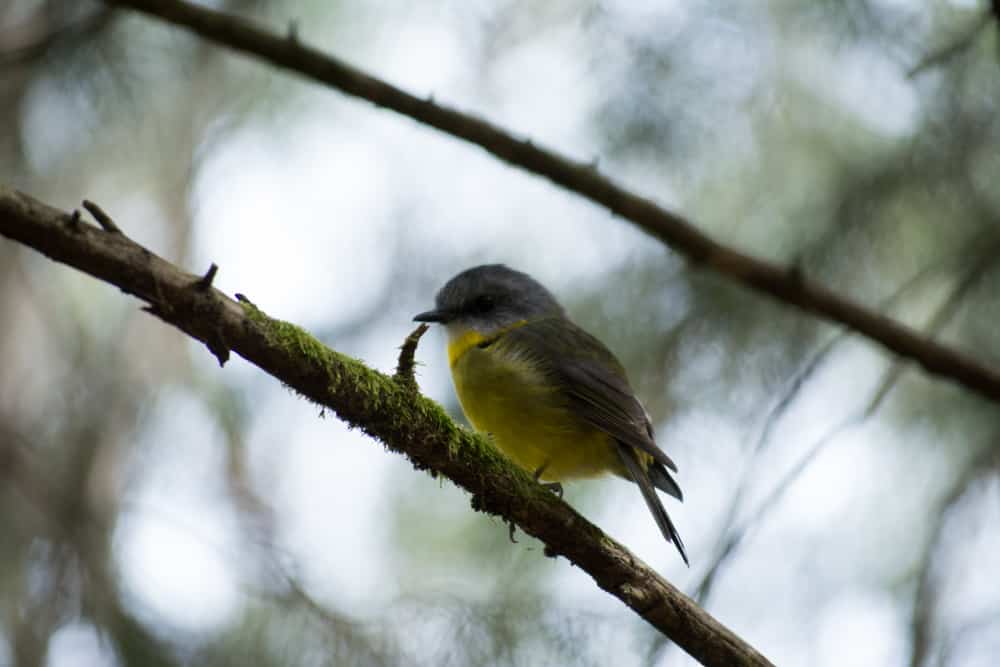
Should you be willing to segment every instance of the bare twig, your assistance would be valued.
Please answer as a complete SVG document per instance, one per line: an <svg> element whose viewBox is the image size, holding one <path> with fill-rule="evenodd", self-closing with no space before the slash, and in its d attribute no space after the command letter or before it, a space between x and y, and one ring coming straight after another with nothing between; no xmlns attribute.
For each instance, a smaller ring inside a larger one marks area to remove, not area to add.
<svg viewBox="0 0 1000 667"><path fill-rule="evenodd" d="M294 325L272 319L244 300L239 304L214 288L192 289L200 278L177 268L121 233L111 234L85 225L74 231L66 223L70 215L15 191L0 187L0 234L118 287L157 308L158 317L208 345L222 336L231 349L309 399L336 412L340 419L384 443L388 448L407 456L417 468L444 475L472 494L472 507L516 523L524 532L544 542L547 553L564 556L700 662L711 666L771 665L767 659L624 548L511 463L485 439L454 424L439 406L394 380L328 348Z"/></svg>
<svg viewBox="0 0 1000 667"><path fill-rule="evenodd" d="M72 230L77 230L81 224L81 214L78 209L74 209L68 216L66 221Z"/></svg>
<svg viewBox="0 0 1000 667"><path fill-rule="evenodd" d="M408 93L331 56L244 19L179 0L105 0L113 5L132 8L185 28L205 38L404 115L449 134L479 146L508 163L544 177L634 223L693 262L759 292L846 327L877 342L895 354L910 358L930 373L949 378L994 401L1000 401L1000 371L958 350L930 341L911 328L842 297L806 277L797 267L786 268L761 260L716 242L682 217L600 175L590 162L578 162L519 138L489 122Z"/></svg>
<svg viewBox="0 0 1000 667"><path fill-rule="evenodd" d="M930 338L936 337L940 332L953 318L969 292L996 262L1000 251L1000 244L994 242L987 245L984 250L980 250L978 258L954 288L949 298L945 300L925 328L925 334ZM908 367L900 358L893 362L892 367L886 375L869 407L870 414L878 410L882 402L890 392L892 388Z"/></svg>
<svg viewBox="0 0 1000 667"><path fill-rule="evenodd" d="M945 46L929 54L907 72L907 77L912 79L930 68L943 65L972 47L979 35L995 18L991 12L987 11L981 14L972 25L971 25L958 37Z"/></svg>
<svg viewBox="0 0 1000 667"><path fill-rule="evenodd" d="M122 234L121 230L108 214L95 203L88 200L84 200L82 205L95 219L104 230L109 233Z"/></svg>
<svg viewBox="0 0 1000 667"><path fill-rule="evenodd" d="M196 284L201 289L207 289L211 287L218 271L218 267L213 261L206 273Z"/></svg>
<svg viewBox="0 0 1000 667"><path fill-rule="evenodd" d="M1000 467L1000 447L996 443L994 434L978 454L970 459L962 473L958 475L936 509L930 514L931 529L917 569L917 581L910 621L911 646L910 667L925 667L929 664L933 625L933 610L936 595L932 583L931 571L936 549L939 544L948 513L964 496L973 482L988 474L995 474ZM946 660L938 664L947 664Z"/></svg>
<svg viewBox="0 0 1000 667"><path fill-rule="evenodd" d="M717 575L745 538L752 525L758 524L776 505L785 492L824 448L847 430L863 423L877 412L907 367L897 359L884 374L883 379L864 409L849 416L829 432L816 441L798 461L776 484L752 514L752 518L733 528L749 484L749 473L744 475L729 507L721 532L725 537L711 564L695 588L695 599L705 605ZM777 423L806 382L836 345L846 338L846 333L841 333L827 341L794 376L788 383L786 390L769 411L759 435L752 449L754 454L762 450L770 438ZM925 333L930 337L937 334L953 317L969 291L995 262L1000 245L995 242L987 245L932 318ZM921 272L898 289L883 305L888 309L925 275Z"/></svg>
<svg viewBox="0 0 1000 667"><path fill-rule="evenodd" d="M712 587L719 573L745 539L750 530L761 523L763 517L771 511L791 485L825 447L846 431L864 422L867 418L863 410L847 418L830 431L814 442L791 469L774 485L766 498L760 503L752 514L752 518L744 521L729 533L711 565L702 578L695 590L694 598L703 604L711 593Z"/></svg>

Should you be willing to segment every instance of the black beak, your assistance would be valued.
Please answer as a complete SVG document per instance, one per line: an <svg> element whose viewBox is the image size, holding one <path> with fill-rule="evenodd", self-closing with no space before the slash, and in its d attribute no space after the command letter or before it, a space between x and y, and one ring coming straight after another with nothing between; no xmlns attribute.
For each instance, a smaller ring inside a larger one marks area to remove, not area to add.
<svg viewBox="0 0 1000 667"><path fill-rule="evenodd" d="M449 322L453 317L450 312L443 310L430 310L414 316L413 320L418 322L443 323Z"/></svg>

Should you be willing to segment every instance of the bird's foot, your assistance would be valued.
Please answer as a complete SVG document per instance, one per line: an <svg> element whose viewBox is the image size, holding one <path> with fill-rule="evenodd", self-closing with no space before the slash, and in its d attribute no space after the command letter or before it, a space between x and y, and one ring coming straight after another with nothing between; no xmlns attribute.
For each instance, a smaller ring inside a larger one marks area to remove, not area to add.
<svg viewBox="0 0 1000 667"><path fill-rule="evenodd" d="M542 475L550 463L548 461L534 471L533 476L535 481L540 483L545 488L553 492L562 500L563 495L563 488L560 482L550 482L548 483L540 481Z"/></svg>
<svg viewBox="0 0 1000 667"><path fill-rule="evenodd" d="M554 493L561 499L563 498L563 487L561 483L557 482L552 482L550 483L541 483L541 486Z"/></svg>

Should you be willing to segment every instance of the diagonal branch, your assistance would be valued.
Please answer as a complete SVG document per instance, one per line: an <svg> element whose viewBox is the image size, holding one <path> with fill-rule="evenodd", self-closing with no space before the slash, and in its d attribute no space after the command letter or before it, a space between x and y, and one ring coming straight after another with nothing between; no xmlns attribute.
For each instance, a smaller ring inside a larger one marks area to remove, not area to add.
<svg viewBox="0 0 1000 667"><path fill-rule="evenodd" d="M738 510L743 505L750 477L745 474L736 490L724 522L722 546L695 589L695 599L701 604L705 604L719 571L733 555L753 525L759 523L766 514L775 507L785 492L821 451L843 433L861 424L875 415L906 369L905 365L897 361L886 370L875 392L864 408L853 413L812 444L794 466L782 476L748 519L739 526L735 526ZM815 352L809 360L789 381L786 390L768 413L752 449L753 454L761 451L770 440L778 422L806 382L834 348L846 336L842 333L832 338ZM927 335L936 335L950 322L968 293L982 278L997 260L1000 247L997 242L991 242L978 252L978 257L931 319L926 329ZM922 271L897 290L884 304L887 309L926 274ZM977 251L971 247L963 250L962 257ZM984 242L979 238L975 246L982 246Z"/></svg>
<svg viewBox="0 0 1000 667"><path fill-rule="evenodd" d="M912 79L933 67L944 65L958 56L972 48L980 34L995 18L990 11L985 11L956 38L949 44L930 53L908 71L907 77Z"/></svg>
<svg viewBox="0 0 1000 667"><path fill-rule="evenodd" d="M694 263L721 274L745 286L864 335L897 355L913 360L930 373L950 379L991 400L1000 403L1000 371L950 347L936 343L911 328L842 297L822 285L806 278L799 266L782 267L751 256L714 241L682 217L600 175L592 163L577 162L516 137L496 125L426 99L422 99L302 43L294 29L286 37L270 32L243 18L201 7L182 0L105 0L111 4L134 9L185 28L209 40L391 110L479 146L504 161L542 176L630 221Z"/></svg>
<svg viewBox="0 0 1000 667"><path fill-rule="evenodd" d="M934 586L932 567L935 561L936 552L943 542L943 535L949 512L964 498L974 482L984 477L995 475L1000 468L1000 449L995 442L996 434L991 434L987 442L982 445L980 451L968 461L965 468L952 482L948 490L929 516L929 535L919 559L916 574L916 588L911 609L910 624L911 650L910 667L923 667L932 663L932 648L934 617L937 593ZM948 660L940 659L936 664L949 664Z"/></svg>
<svg viewBox="0 0 1000 667"><path fill-rule="evenodd" d="M484 439L455 425L439 406L418 393L404 374L392 378L327 348L299 328L266 316L242 296L239 303L207 284L205 277L186 273L104 223L104 229L84 222L79 216L55 209L16 191L0 186L0 234L113 285L147 303L146 310L206 344L222 363L233 351L312 401L336 412L339 418L384 443L390 449L409 458L416 468L445 476L472 494L472 508L503 517L546 544L546 553L564 556L589 574L601 588L614 595L704 665L771 665L764 657L628 551L508 461Z"/></svg>

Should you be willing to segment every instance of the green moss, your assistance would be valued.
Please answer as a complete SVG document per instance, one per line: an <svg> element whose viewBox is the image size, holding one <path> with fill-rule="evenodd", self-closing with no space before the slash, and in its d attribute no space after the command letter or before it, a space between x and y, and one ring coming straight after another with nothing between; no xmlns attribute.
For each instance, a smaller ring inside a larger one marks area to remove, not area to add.
<svg viewBox="0 0 1000 667"><path fill-rule="evenodd" d="M346 383L373 394L381 388L378 381L379 375L357 360L332 350L301 328L288 322L269 317L249 301L240 301L246 315L264 334L268 343L292 355L306 359L313 366L324 369L329 376L332 385L340 385Z"/></svg>
<svg viewBox="0 0 1000 667"><path fill-rule="evenodd" d="M394 381L389 377L365 366L362 362L332 350L296 325L269 317L249 302L243 300L241 304L247 317L261 330L269 343L290 355L306 359L310 365L324 370L328 378L328 384L331 391L337 391L348 386L352 392L362 398L368 411L381 413L394 431L405 430L415 423L432 423L444 432L456 429L455 424L438 405L420 396L415 402L412 389Z"/></svg>
<svg viewBox="0 0 1000 667"><path fill-rule="evenodd" d="M269 344L291 356L305 359L310 365L325 371L329 390L334 393L346 390L363 402L364 410L369 416L364 421L351 424L386 442L386 434L405 433L416 427L424 431L430 430L443 436L447 444L447 457L453 459L461 452L477 463L481 476L486 477L509 471L513 465L483 436L463 429L454 422L440 405L415 392L412 385L394 379L367 367L361 362L332 350L296 325L269 317L248 301L241 301L245 314L263 333ZM537 486L528 474L516 478L523 494L529 495Z"/></svg>

